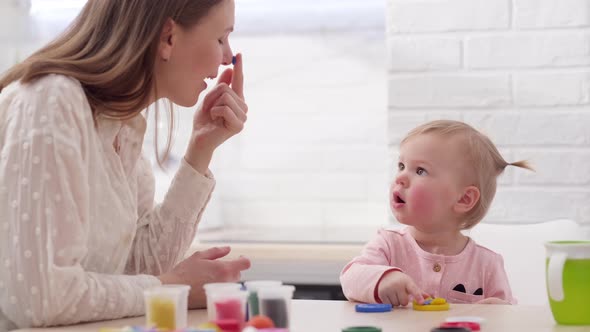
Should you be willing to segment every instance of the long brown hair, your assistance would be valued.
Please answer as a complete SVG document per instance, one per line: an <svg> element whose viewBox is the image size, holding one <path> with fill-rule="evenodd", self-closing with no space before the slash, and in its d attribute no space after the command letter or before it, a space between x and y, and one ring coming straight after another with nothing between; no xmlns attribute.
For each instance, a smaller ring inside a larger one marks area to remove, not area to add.
<svg viewBox="0 0 590 332"><path fill-rule="evenodd" d="M492 141L488 137L471 126L463 122L450 120L435 120L419 126L410 131L401 143L402 145L413 137L424 134L434 134L446 137L451 137L460 136L463 140L463 155L465 159L466 171L465 176L469 178L480 191L480 198L473 208L466 215L461 226L462 229L469 229L475 225L484 218L490 207L496 192L497 186L497 179L503 172L507 166L512 166L527 169L532 171L534 170L527 161L523 160L509 163L502 156Z"/></svg>
<svg viewBox="0 0 590 332"><path fill-rule="evenodd" d="M132 118L138 114L148 105L150 97L156 96L154 72L159 37L166 21L169 17L182 27L188 28L198 23L212 8L224 0L88 0L81 12L64 33L20 63L8 70L0 80L0 93L8 84L19 80L23 83L28 83L49 74L59 74L72 77L81 83L95 118L99 115L122 120ZM168 139L164 156L164 161L170 151L174 124L173 110L170 106ZM158 151L156 130L156 156L161 163Z"/></svg>

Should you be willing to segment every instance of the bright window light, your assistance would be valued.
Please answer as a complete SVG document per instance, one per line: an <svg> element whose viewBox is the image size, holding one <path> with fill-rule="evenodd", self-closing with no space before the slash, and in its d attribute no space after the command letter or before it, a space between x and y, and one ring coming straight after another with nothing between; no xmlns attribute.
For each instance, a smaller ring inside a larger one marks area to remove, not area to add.
<svg viewBox="0 0 590 332"><path fill-rule="evenodd" d="M43 43L52 39L64 30L76 17L86 3L86 0L30 0L30 14L32 22L32 28L34 39ZM21 1L29 1L27 0L18 0Z"/></svg>
<svg viewBox="0 0 590 332"><path fill-rule="evenodd" d="M45 13L50 12L67 9L78 10L83 7L87 0L31 0L31 14L36 15L42 15Z"/></svg>

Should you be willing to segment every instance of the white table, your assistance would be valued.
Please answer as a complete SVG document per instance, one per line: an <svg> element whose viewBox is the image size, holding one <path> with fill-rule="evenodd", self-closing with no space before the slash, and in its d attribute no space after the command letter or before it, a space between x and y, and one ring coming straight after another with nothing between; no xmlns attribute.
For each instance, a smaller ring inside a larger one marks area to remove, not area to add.
<svg viewBox="0 0 590 332"><path fill-rule="evenodd" d="M392 312L384 313L356 313L354 309L354 303L339 301L293 300L292 305L291 332L340 332L344 327L366 325L382 327L383 332L428 332L432 328L439 325L446 317L455 316L478 316L486 319L481 332L520 332L524 331L539 332L590 332L590 326L560 326L554 322L549 307L541 306L478 305L458 304L452 304L450 311L434 312L423 312L415 311L410 308L395 308ZM146 321L144 317L134 318L61 327L36 329L22 329L17 332L97 331L102 327L117 327L141 325ZM206 310L190 310L188 318L189 326L194 327L206 321Z"/></svg>

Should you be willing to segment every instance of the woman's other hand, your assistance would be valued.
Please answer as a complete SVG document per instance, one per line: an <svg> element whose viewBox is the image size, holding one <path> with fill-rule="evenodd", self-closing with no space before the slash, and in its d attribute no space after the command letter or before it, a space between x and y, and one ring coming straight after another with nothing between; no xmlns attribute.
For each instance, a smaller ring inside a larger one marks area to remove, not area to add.
<svg viewBox="0 0 590 332"><path fill-rule="evenodd" d="M243 68L242 55L238 53L234 67L224 70L219 78L217 85L207 94L201 106L195 114L193 125L193 130L185 157L186 161L199 172L203 174L207 171L214 150L225 141L242 130L247 119L248 107L244 100L243 87Z"/></svg>
<svg viewBox="0 0 590 332"><path fill-rule="evenodd" d="M163 284L183 284L191 286L188 303L190 309L203 308L206 306L206 298L203 285L207 283L218 282L236 282L240 280L241 271L248 269L251 264L249 259L242 257L232 260L218 260L228 254L232 250L228 247L223 247L219 248L213 248L197 252L193 254L178 264L169 272L158 277Z"/></svg>

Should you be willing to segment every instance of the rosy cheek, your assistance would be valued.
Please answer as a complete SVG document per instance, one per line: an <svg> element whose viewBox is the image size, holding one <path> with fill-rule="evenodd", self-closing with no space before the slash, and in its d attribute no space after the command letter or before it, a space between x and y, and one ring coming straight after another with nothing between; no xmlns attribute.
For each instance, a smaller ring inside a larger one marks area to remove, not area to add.
<svg viewBox="0 0 590 332"><path fill-rule="evenodd" d="M421 214L428 214L432 211L434 206L435 200L433 193L425 187L419 186L415 186L412 191L410 199L411 199L411 205L413 210Z"/></svg>

